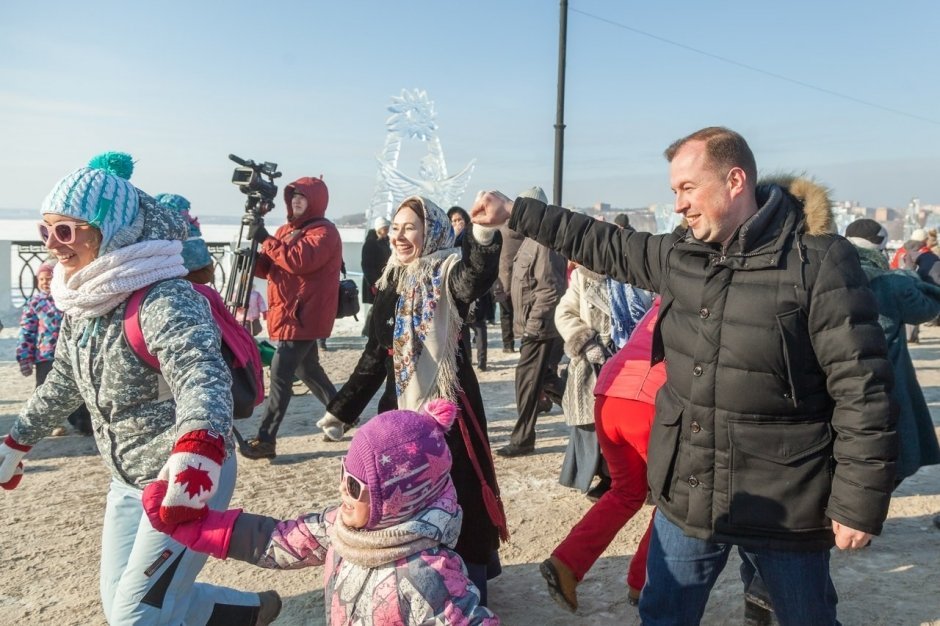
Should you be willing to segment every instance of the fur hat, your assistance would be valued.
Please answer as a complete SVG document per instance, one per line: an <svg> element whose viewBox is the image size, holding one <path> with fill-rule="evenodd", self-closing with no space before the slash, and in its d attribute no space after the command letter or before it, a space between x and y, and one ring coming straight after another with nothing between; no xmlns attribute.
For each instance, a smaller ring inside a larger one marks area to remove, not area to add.
<svg viewBox="0 0 940 626"><path fill-rule="evenodd" d="M884 250L888 239L888 234L885 228L875 220L863 218L855 221L848 225L845 232L845 237L856 246L871 249Z"/></svg>
<svg viewBox="0 0 940 626"><path fill-rule="evenodd" d="M444 436L455 419L457 407L447 400L440 399L429 402L422 411L398 410L384 412L374 417L355 434L346 455L345 466L347 472L367 484L370 498L370 516L365 529L387 528L412 518L436 500L450 483L451 455Z"/></svg>
<svg viewBox="0 0 940 626"><path fill-rule="evenodd" d="M129 154L117 152L107 152L93 158L86 167L77 169L58 182L42 203L40 213L63 215L87 222L101 231L102 239L99 250L99 255L132 243L140 236L141 225L137 219L140 212L138 191L128 180L133 172L133 160ZM136 224L137 228L129 228Z"/></svg>
<svg viewBox="0 0 940 626"><path fill-rule="evenodd" d="M543 203L547 204L548 200L546 195L542 188L538 186L533 186L519 194L520 197L528 198L532 198L538 200Z"/></svg>
<svg viewBox="0 0 940 626"><path fill-rule="evenodd" d="M389 227L391 222L383 216L379 216L374 219L373 224L373 229L377 231L382 228Z"/></svg>

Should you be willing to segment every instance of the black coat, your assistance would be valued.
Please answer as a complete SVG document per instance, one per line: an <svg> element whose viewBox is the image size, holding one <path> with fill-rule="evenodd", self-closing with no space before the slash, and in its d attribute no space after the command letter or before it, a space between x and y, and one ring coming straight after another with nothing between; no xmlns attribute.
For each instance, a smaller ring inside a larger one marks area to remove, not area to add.
<svg viewBox="0 0 940 626"><path fill-rule="evenodd" d="M363 275L362 301L369 304L374 302L373 286L379 278L391 254L390 242L388 237L379 239L374 229L370 229L367 234L361 250L361 267Z"/></svg>
<svg viewBox="0 0 940 626"><path fill-rule="evenodd" d="M726 249L694 240L689 233L653 236L629 231L529 199L517 199L509 225L590 269L662 295L660 316L654 337L653 359L667 361L667 382L657 396L656 415L649 443L648 477L653 498L662 512L688 535L712 541L789 550L821 550L833 545L830 519L865 532L880 533L894 482L897 447L895 424L888 396L892 378L876 304L853 248L844 238L823 232L832 225L826 193L806 181L791 181L787 189L773 184L757 188L758 212L742 225Z"/></svg>
<svg viewBox="0 0 940 626"><path fill-rule="evenodd" d="M378 389L389 380L394 388L394 373L391 356L395 310L398 298L395 288L396 280L390 280L390 287L377 291L370 319L367 344L353 373L330 403L327 410L344 422L351 424L358 418ZM499 545L498 533L484 507L480 482L471 463L459 426L455 423L446 436L453 460L451 474L463 513L463 522L456 550L466 562L485 565ZM463 257L450 274L449 286L460 316L466 318L469 305L490 289L497 275L501 237L498 231L490 245L482 245L471 236L465 237L462 245ZM470 420L474 416L487 438L486 442L481 441L471 423L467 424L475 455L490 486L495 488L495 471L488 450L487 425L481 391L469 358L458 343L457 377L469 404L468 408L461 398L460 404L465 419Z"/></svg>

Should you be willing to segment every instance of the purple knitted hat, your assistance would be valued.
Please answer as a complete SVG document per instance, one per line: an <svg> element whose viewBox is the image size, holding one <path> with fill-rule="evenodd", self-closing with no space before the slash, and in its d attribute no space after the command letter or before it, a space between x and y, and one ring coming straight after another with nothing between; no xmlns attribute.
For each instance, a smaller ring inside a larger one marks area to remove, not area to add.
<svg viewBox="0 0 940 626"><path fill-rule="evenodd" d="M345 461L346 472L368 484L370 500L370 517L365 529L386 528L410 519L433 502L439 496L450 481L451 455L444 436L456 417L456 405L446 400L433 400L420 412L405 410L387 411L376 416L358 430L351 442Z"/></svg>

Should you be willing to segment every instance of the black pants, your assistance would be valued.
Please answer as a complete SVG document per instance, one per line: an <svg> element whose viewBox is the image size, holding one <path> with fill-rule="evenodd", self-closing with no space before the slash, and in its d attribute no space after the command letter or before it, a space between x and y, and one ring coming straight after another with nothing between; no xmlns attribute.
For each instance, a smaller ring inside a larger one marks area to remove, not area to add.
<svg viewBox="0 0 940 626"><path fill-rule="evenodd" d="M481 367L485 367L487 363L487 329L485 320L475 320L465 324L461 329L460 341L463 345L463 354L472 362L471 341L471 330L472 332L472 342L476 350L477 358L476 364Z"/></svg>
<svg viewBox="0 0 940 626"><path fill-rule="evenodd" d="M533 447L535 442L535 426L538 414L538 403L542 388L547 384L558 386L557 366L564 344L559 337L545 340L522 339L520 350L520 356L515 375L517 408L519 416L510 438L510 443L518 447ZM551 365L553 361L557 368L552 372Z"/></svg>
<svg viewBox="0 0 940 626"><path fill-rule="evenodd" d="M292 396L293 379L295 375L305 383L315 397L326 406L336 394L336 389L319 363L318 355L317 340L305 340L301 341L280 341L270 368L271 375L270 394L258 435L260 441L275 442L280 425L284 418Z"/></svg>
<svg viewBox="0 0 940 626"><path fill-rule="evenodd" d="M90 414L84 402L79 408L74 411L68 416L67 420L76 430L85 435L89 435L93 434ZM36 382L36 387L42 385L52 368L53 361L48 361L34 362L34 370Z"/></svg>
<svg viewBox="0 0 940 626"><path fill-rule="evenodd" d="M513 306L510 298L507 295L505 300L499 303L500 315L500 321L503 347L506 348L514 347L513 320Z"/></svg>
<svg viewBox="0 0 940 626"><path fill-rule="evenodd" d="M487 345L488 341L487 336L487 321L484 319L472 322L470 326L474 333L474 341L477 354L477 364L481 367L485 367L487 363Z"/></svg>

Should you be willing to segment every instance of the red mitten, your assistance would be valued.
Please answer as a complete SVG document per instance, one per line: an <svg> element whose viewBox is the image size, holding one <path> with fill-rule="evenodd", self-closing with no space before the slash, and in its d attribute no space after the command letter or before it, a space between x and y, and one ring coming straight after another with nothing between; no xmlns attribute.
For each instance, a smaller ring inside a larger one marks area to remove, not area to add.
<svg viewBox="0 0 940 626"><path fill-rule="evenodd" d="M9 434L0 445L0 487L6 490L11 490L17 487L23 475L23 465L21 460L31 448L31 446L26 446L18 443Z"/></svg>
<svg viewBox="0 0 940 626"><path fill-rule="evenodd" d="M161 478L166 478L168 486L160 508L160 517L165 524L176 524L202 518L207 510L207 502L215 494L220 476L222 463L225 457L224 439L217 433L207 430L199 430L184 434L176 443L166 464L161 471Z"/></svg>
<svg viewBox="0 0 940 626"><path fill-rule="evenodd" d="M176 524L166 524L161 518L161 503L166 495L168 485L165 480L158 480L145 487L142 498L143 507L151 523L156 530L169 535L179 543L197 552L208 554L216 558L223 559L227 558L232 532L236 520L242 511L241 509L232 509L221 512L208 509L202 519Z"/></svg>

